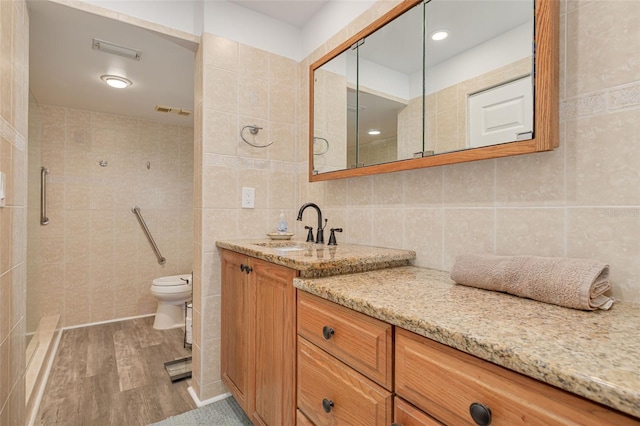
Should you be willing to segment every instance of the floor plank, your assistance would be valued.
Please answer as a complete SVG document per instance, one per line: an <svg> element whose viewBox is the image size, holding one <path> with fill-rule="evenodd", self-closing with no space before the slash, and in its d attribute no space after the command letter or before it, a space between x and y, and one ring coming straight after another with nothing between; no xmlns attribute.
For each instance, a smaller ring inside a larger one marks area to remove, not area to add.
<svg viewBox="0 0 640 426"><path fill-rule="evenodd" d="M114 342L113 336L115 332L121 329L118 322L100 326L88 333L87 366L86 376L89 377L98 375L113 370L116 365Z"/></svg>
<svg viewBox="0 0 640 426"><path fill-rule="evenodd" d="M126 391L147 385L147 380L144 365L142 362L142 355L139 344L131 335L124 330L114 332L113 337L115 353L115 357L120 387L120 391Z"/></svg>
<svg viewBox="0 0 640 426"><path fill-rule="evenodd" d="M63 331L60 343L38 413L35 425L145 425L194 409L195 404L187 392L187 380L172 383L164 367L164 362L192 355L188 349L183 348L183 329L159 330L152 329L153 317L137 319Z"/></svg>

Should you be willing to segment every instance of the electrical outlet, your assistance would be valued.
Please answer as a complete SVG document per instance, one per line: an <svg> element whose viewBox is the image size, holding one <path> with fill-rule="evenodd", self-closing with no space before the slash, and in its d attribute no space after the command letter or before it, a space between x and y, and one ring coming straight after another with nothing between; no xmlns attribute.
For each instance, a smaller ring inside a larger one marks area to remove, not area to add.
<svg viewBox="0 0 640 426"><path fill-rule="evenodd" d="M255 188L246 187L242 187L242 208L254 208L255 206Z"/></svg>

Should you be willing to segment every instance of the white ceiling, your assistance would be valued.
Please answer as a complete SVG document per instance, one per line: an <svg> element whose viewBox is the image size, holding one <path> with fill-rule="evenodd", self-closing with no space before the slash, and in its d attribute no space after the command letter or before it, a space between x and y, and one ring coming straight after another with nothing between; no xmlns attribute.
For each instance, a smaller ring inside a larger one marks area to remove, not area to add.
<svg viewBox="0 0 640 426"><path fill-rule="evenodd" d="M285 22L296 27L301 28L330 0L286 0L282 1L264 0L230 0L231 2L280 21Z"/></svg>
<svg viewBox="0 0 640 426"><path fill-rule="evenodd" d="M128 24L95 15L54 3L36 0L28 2L30 17L30 90L40 104L61 106L190 126L193 126L193 116L184 117L169 113L155 112L155 105L160 104L193 111L194 63L194 46L185 46L185 42ZM91 49L93 37L143 51L140 62ZM130 79L134 84L126 89L112 89L99 79L102 74L116 74Z"/></svg>
<svg viewBox="0 0 640 426"><path fill-rule="evenodd" d="M431 0L426 7L426 30L427 36L438 30L447 30L449 37L441 41L434 41L427 37L426 56L426 67L432 67L533 19L533 2L529 0ZM369 36L360 50L359 55L373 62L409 75L422 69L422 3L415 8Z"/></svg>
<svg viewBox="0 0 640 426"><path fill-rule="evenodd" d="M192 126L193 118L155 112L155 105L160 104L193 111L193 66L195 45L128 24L81 11L53 2L28 0L30 15L30 89L39 103L82 109ZM452 1L432 0L428 6L427 20L429 28L445 27L453 34L442 46L448 46L441 54L434 47L428 50L430 63L442 60L476 43L517 25L523 10L531 7L531 0L467 1ZM330 0L230 0L238 5L297 27L303 27ZM366 43L363 53L372 61L379 61L382 54L389 67L406 72L414 71L417 64L406 64L397 54L416 51L415 59L420 62L421 42L414 46L407 38L407 25L398 25L400 31L381 31L371 38L378 38L375 49L367 49L372 43ZM92 50L93 37L141 50L143 56L139 62ZM133 81L132 87L120 90L110 88L99 79L102 74L118 74ZM432 16L443 17L444 21L434 22ZM457 6L449 11L441 9L448 5ZM415 43L420 37L410 37ZM452 45L460 40L459 48Z"/></svg>

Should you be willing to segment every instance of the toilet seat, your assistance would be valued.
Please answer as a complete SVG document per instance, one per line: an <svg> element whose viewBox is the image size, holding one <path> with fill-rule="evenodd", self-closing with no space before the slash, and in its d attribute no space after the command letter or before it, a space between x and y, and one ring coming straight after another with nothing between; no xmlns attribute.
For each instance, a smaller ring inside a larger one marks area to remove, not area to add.
<svg viewBox="0 0 640 426"><path fill-rule="evenodd" d="M170 294L181 293L185 292L190 294L192 288L191 285L182 285L160 286L152 285L151 290L152 294Z"/></svg>
<svg viewBox="0 0 640 426"><path fill-rule="evenodd" d="M190 286L191 284L192 278L191 274L184 274L180 275L176 275L168 276L157 278L152 281L152 285L158 287L184 286Z"/></svg>

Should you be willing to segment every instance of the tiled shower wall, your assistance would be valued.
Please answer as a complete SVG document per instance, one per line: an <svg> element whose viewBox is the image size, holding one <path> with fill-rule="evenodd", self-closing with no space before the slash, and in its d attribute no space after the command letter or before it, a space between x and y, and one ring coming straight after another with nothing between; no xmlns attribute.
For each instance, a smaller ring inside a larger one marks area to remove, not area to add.
<svg viewBox="0 0 640 426"><path fill-rule="evenodd" d="M28 45L29 23L26 4L23 0L0 1L0 169L5 175L6 207L0 207L0 425L20 425L25 423L24 403L25 399L25 332L26 328L25 307L26 274L25 257L26 248L27 152L28 122L27 118L28 104Z"/></svg>
<svg viewBox="0 0 640 426"><path fill-rule="evenodd" d="M51 223L40 227L39 311L42 316L60 314L62 326L71 326L156 312L156 302L150 291L151 281L158 277L192 272L193 213L193 129L185 126L165 125L156 122L53 106L41 105L40 109L41 129L41 165L48 168L47 214ZM138 205L146 222L166 261L166 265L160 265L131 208ZM100 165L101 160L106 162L106 168Z"/></svg>
<svg viewBox="0 0 640 426"><path fill-rule="evenodd" d="M560 47L561 147L551 152L326 182L308 183L306 173L301 171L298 204L310 200L320 204L331 226L343 226L341 241L417 250L416 265L450 270L456 255L469 252L486 252L504 255L524 254L594 258L610 263L614 296L624 300L640 302L640 113L640 72L638 47L640 43L640 1L572 1L561 3ZM386 11L392 4L381 1L305 60L300 67L302 108L299 134L304 135L307 124L308 67L311 62ZM299 142L300 162L306 161L304 136Z"/></svg>
<svg viewBox="0 0 640 426"><path fill-rule="evenodd" d="M200 399L207 399L227 391L220 379L220 260L215 240L266 237L265 233L274 232L280 209L284 212L291 228L294 224L297 211L296 182L300 166L296 162L296 140L301 140L296 134L297 98L298 63L292 60L216 36L204 33L196 58L195 101L195 159L195 192L196 212L194 240L195 289L199 294L194 293L194 340L193 385ZM241 209L241 187L255 187L255 209ZM252 143L262 145L274 142L267 148L253 148L240 139L240 129L246 125L256 125L262 127L254 139L246 128L243 136Z"/></svg>

